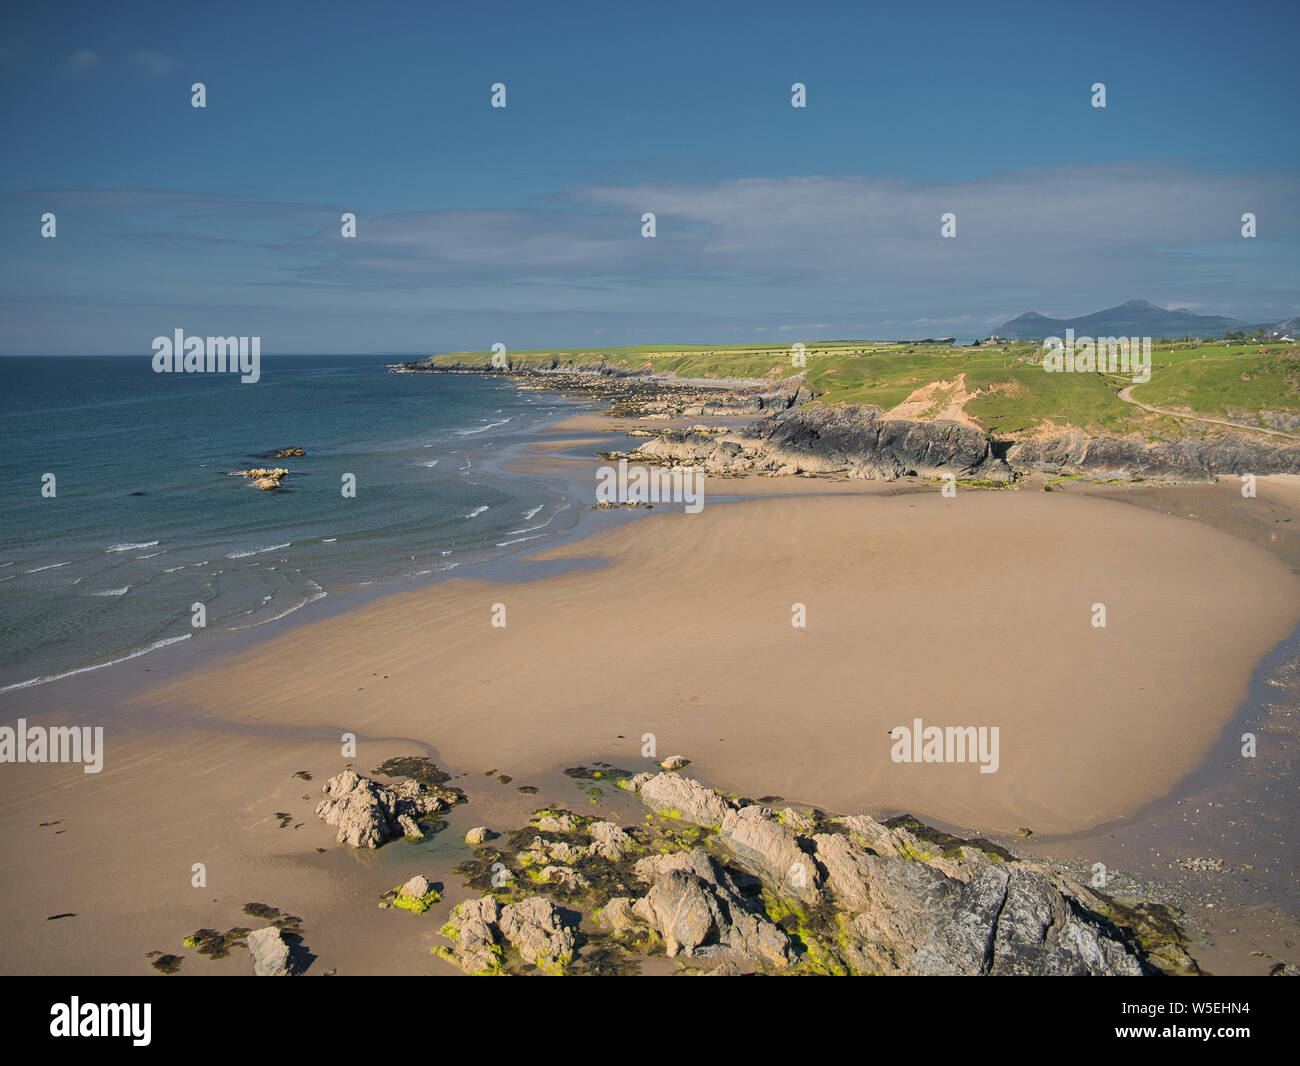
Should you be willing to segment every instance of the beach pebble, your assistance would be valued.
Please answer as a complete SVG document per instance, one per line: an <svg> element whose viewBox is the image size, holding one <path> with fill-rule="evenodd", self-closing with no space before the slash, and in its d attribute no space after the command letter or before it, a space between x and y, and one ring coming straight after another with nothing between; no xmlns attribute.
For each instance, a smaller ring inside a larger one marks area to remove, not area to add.
<svg viewBox="0 0 1300 1066"><path fill-rule="evenodd" d="M468 831L465 838L466 842L471 845L479 845L487 841L491 835L489 830L485 827L475 827Z"/></svg>
<svg viewBox="0 0 1300 1066"><path fill-rule="evenodd" d="M1016 836L1023 839L1027 839L1033 835L1033 830L1027 827L1019 827L1016 831Z"/></svg>
<svg viewBox="0 0 1300 1066"><path fill-rule="evenodd" d="M660 762L661 768L668 771L679 770L690 764L690 760L684 756L680 755L672 755Z"/></svg>

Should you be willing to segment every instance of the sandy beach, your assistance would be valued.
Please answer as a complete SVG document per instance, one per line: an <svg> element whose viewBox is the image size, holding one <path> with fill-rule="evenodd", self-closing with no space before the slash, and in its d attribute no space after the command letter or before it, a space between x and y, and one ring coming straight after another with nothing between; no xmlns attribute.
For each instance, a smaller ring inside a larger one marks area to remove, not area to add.
<svg viewBox="0 0 1300 1066"><path fill-rule="evenodd" d="M312 947L346 972L428 972L432 932L396 928L369 901L437 855L446 864L468 856L466 826L526 819L533 798L516 792L519 782L563 783L562 767L597 760L641 770L643 735L654 734L657 755L686 752L696 774L731 792L815 804L833 811L910 812L983 833L1008 835L1028 825L1041 840L1125 818L1164 793L1203 758L1242 698L1254 665L1293 629L1298 616L1297 580L1276 554L1189 517L1063 491L960 492L951 500L929 485L772 478L712 481L701 513L619 513L614 527L524 561L565 568L539 580L456 579L380 597L337 616L299 626L249 652L144 690L124 711L101 775L65 766L24 766L5 776L0 838L5 854L12 969L117 971L142 965L144 951L173 949L162 932L235 923L253 899L309 916ZM472 780L471 804L452 813L451 829L416 849L367 853L339 847L313 813L321 780L343 768L341 734L358 736L358 762L370 767L393 755L425 751ZM921 718L926 725L998 728L998 771L982 774L975 763L896 763L890 731ZM593 463L559 454L592 443L563 433L538 447L536 463ZM1268 513L1296 513L1295 479L1269 479ZM1229 508L1231 485L1162 491L1175 503L1209 493ZM204 863L210 892L192 886L193 863ZM1106 605L1106 627L1092 626L1096 603ZM805 628L790 624L796 603L804 605ZM238 973L239 959L204 964ZM450 902L468 894L451 882Z"/></svg>
<svg viewBox="0 0 1300 1066"><path fill-rule="evenodd" d="M656 514L563 551L563 558L599 563L543 581L501 585L455 579L434 590L394 595L352 614L298 630L248 657L160 689L149 697L169 713L200 713L238 722L416 738L436 746L455 766L502 765L514 773L536 772L581 752L621 759L639 753L643 733L654 733L661 750L688 750L700 770L726 789L760 791L840 809L904 808L981 830L1068 833L1121 817L1162 792L1197 763L1242 695L1253 666L1297 623L1296 582L1278 560L1216 531L1108 502L1045 494L964 494L950 501L936 492L893 498L766 500L708 506L699 516ZM1000 728L1000 768L986 775L970 764L909 765L892 762L889 730L919 718L929 725ZM807 628L791 625L793 604L806 605ZM1106 604L1107 626L1091 625L1095 603ZM506 626L491 625L496 603L506 608Z"/></svg>

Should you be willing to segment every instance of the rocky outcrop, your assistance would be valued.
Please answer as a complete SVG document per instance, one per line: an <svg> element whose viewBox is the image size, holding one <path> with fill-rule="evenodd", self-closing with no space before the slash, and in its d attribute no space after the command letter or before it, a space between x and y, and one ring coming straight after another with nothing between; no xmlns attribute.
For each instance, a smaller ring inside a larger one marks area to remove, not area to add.
<svg viewBox="0 0 1300 1066"><path fill-rule="evenodd" d="M509 943L524 961L550 972L562 974L572 961L575 943L575 934L570 924L551 902L538 896L502 906L490 895L467 901L457 907L443 933L454 940L454 947L440 951L470 974L499 973L502 968L502 941Z"/></svg>
<svg viewBox="0 0 1300 1066"><path fill-rule="evenodd" d="M784 474L845 472L867 480L891 480L906 476L938 477L948 473L958 478L1009 482L1014 478L1010 467L996 454L997 446L972 425L948 421L912 421L886 418L881 408L857 405L837 407L804 407L788 410L752 424L734 433L721 435L670 430L638 447L630 456L654 462L701 467L706 473L725 474L765 473Z"/></svg>
<svg viewBox="0 0 1300 1066"><path fill-rule="evenodd" d="M250 478L259 490L268 491L282 488L282 479L291 474L289 470L282 468L253 468L248 470L230 471L227 476Z"/></svg>
<svg viewBox="0 0 1300 1066"><path fill-rule="evenodd" d="M784 379L681 378L675 374L614 365L598 360L583 362L562 361L558 356L542 360L517 361L508 359L505 367L493 366L490 355L477 359L468 357L456 362L413 361L388 366L390 373L488 374L512 377L526 384L554 391L592 396L611 404L612 413L645 418L693 416L767 414L811 401L813 395L803 384L803 373Z"/></svg>
<svg viewBox="0 0 1300 1066"><path fill-rule="evenodd" d="M325 798L317 805L316 814L328 824L338 828L337 842L359 848L374 848L393 838L403 836L418 838L424 833L418 822L420 818L447 811L460 797L450 790L408 779L391 786L383 786L348 769L330 779L322 788Z"/></svg>
<svg viewBox="0 0 1300 1066"><path fill-rule="evenodd" d="M1141 437L1091 436L1078 429L1070 429L1055 435L1021 441L1007 449L1007 461L1017 470L1053 473L1084 473L1112 478L1161 477L1208 480L1217 475L1300 473L1300 445L1269 441L1234 432L1151 443Z"/></svg>
<svg viewBox="0 0 1300 1066"><path fill-rule="evenodd" d="M1139 945L1103 917L1106 901L1042 866L1005 860L971 845L937 849L904 828L889 828L864 815L824 821L821 832L812 832L818 819L750 804L738 806L698 784L676 775L661 774L642 785L639 795L657 810L670 797L679 817L718 826L717 843L743 870L761 880L766 910L738 905L734 884L704 851L642 860L637 873L655 875L651 892L630 906L632 916L659 931L667 947L689 955L712 939L772 966L779 966L791 956L787 935L768 920L775 910L793 921L804 948L803 964L830 973L1139 975L1147 971ZM729 918L734 912L745 916L743 924ZM716 802L710 804L699 792L712 793Z"/></svg>

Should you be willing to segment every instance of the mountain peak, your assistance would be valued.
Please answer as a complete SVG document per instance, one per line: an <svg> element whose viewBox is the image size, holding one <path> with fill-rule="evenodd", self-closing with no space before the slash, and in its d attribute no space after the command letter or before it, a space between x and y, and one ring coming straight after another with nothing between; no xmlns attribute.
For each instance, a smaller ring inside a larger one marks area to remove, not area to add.
<svg viewBox="0 0 1300 1066"><path fill-rule="evenodd" d="M1126 308L1163 311L1166 310L1146 300L1142 299L1132 299L1119 306Z"/></svg>

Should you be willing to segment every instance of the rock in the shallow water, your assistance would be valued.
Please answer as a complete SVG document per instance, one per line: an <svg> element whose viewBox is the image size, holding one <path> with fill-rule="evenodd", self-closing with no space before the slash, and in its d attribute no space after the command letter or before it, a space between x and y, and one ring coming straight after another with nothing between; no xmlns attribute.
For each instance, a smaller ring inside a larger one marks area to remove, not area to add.
<svg viewBox="0 0 1300 1066"><path fill-rule="evenodd" d="M559 911L547 900L540 897L531 897L523 901L506 905L501 910L497 923L502 933L524 960L554 972L563 972L572 960L575 942L574 932L563 923Z"/></svg>
<svg viewBox="0 0 1300 1066"><path fill-rule="evenodd" d="M251 932L248 936L247 943L256 976L288 976L296 973L296 968L291 957L288 944L284 941L280 928L270 926Z"/></svg>
<svg viewBox="0 0 1300 1066"><path fill-rule="evenodd" d="M402 885L398 891L399 895L411 896L419 898L428 894L432 890L432 885L424 875L415 875Z"/></svg>
<svg viewBox="0 0 1300 1066"><path fill-rule="evenodd" d="M338 827L337 841L353 847L374 848L398 834L396 797L391 791L348 769L328 781L322 790L326 797L318 806L316 812L327 824Z"/></svg>
<svg viewBox="0 0 1300 1066"><path fill-rule="evenodd" d="M423 833L416 819L420 816L448 810L458 798L452 791L425 785L413 779L405 779L391 786L383 786L348 769L330 779L322 788L325 797L315 811L327 824L339 827L337 841L353 847L374 848L397 836L422 837Z"/></svg>
<svg viewBox="0 0 1300 1066"><path fill-rule="evenodd" d="M689 778L685 778L673 773L665 772L654 776L642 784L639 790L640 797L646 805L663 814L675 815L695 824L706 826L720 826L732 807L714 791Z"/></svg>
<svg viewBox="0 0 1300 1066"><path fill-rule="evenodd" d="M468 844L476 846L485 843L489 838L489 830L485 827L476 827L469 830L466 835L465 839Z"/></svg>
<svg viewBox="0 0 1300 1066"><path fill-rule="evenodd" d="M639 791L646 782L652 779L655 775L644 772L639 772L630 778L618 783L619 787L635 793Z"/></svg>
<svg viewBox="0 0 1300 1066"><path fill-rule="evenodd" d="M660 767L666 771L672 771L679 770L690 764L690 760L684 756L680 755L674 755L666 758L659 763Z"/></svg>

